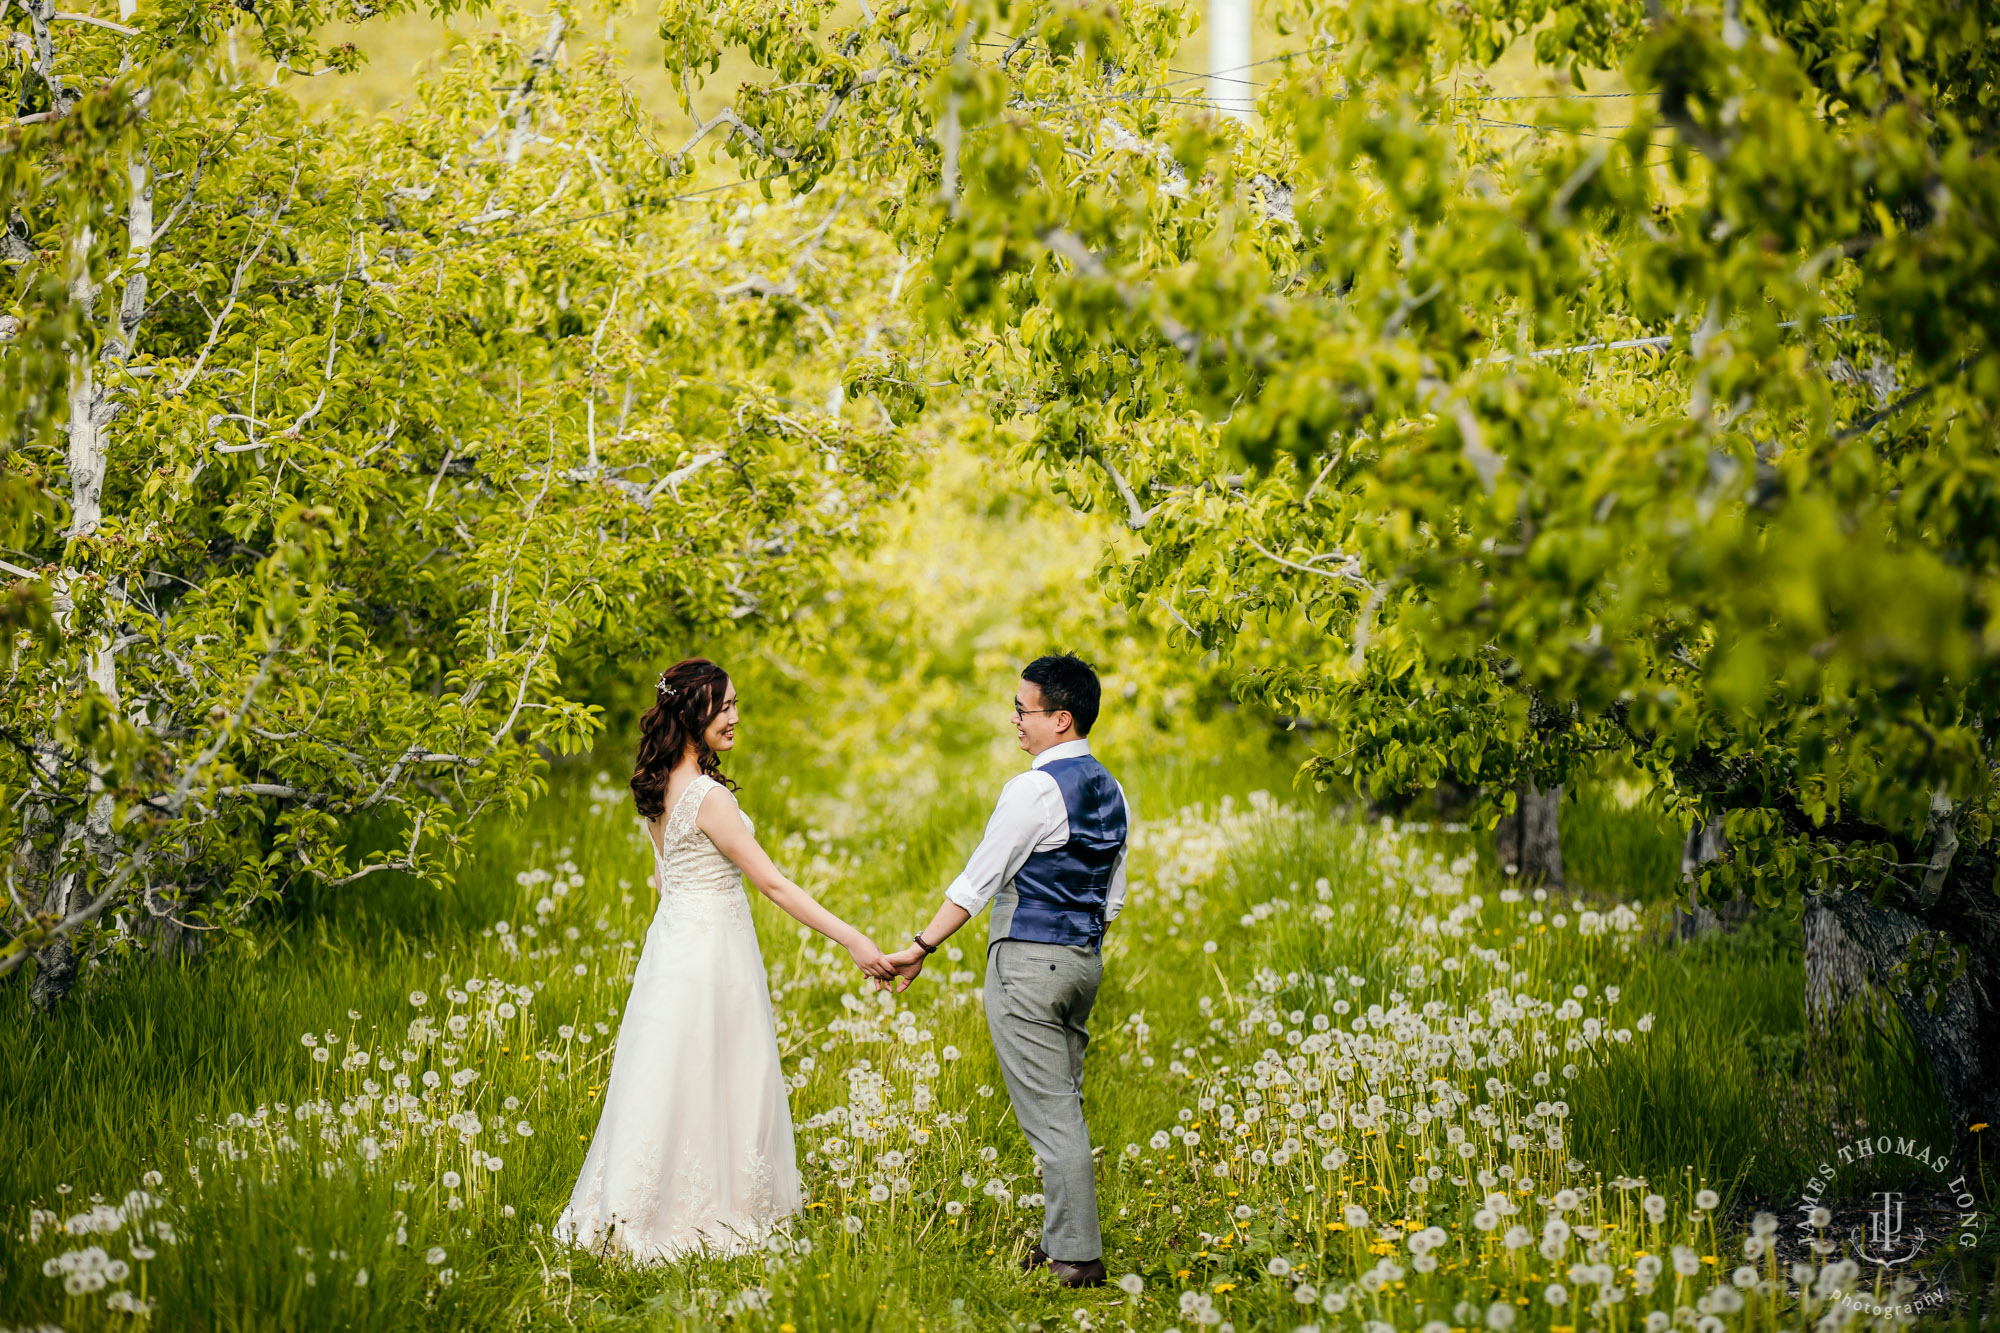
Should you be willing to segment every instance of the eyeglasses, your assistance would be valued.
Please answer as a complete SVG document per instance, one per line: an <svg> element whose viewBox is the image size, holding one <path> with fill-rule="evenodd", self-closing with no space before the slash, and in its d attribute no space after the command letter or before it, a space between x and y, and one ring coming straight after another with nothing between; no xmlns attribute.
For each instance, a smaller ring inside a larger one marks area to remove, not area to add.
<svg viewBox="0 0 2000 1333"><path fill-rule="evenodd" d="M1035 714L1049 714L1066 710L1056 709L1026 709L1016 700L1013 706L1013 713L1018 721L1028 715Z"/></svg>

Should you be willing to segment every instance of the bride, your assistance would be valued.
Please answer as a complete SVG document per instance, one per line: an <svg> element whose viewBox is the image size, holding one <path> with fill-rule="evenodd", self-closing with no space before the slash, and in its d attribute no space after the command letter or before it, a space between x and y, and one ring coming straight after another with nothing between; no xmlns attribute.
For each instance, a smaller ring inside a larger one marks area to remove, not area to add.
<svg viewBox="0 0 2000 1333"><path fill-rule="evenodd" d="M782 875L759 845L717 764L717 753L733 748L738 698L725 672L708 660L689 658L660 675L654 707L644 715L632 792L653 846L659 903L637 965L605 1092L601 1119L555 1236L569 1243L646 1261L676 1259L695 1250L734 1254L756 1245L801 1203L792 1129L766 977L740 875L791 916L845 947L865 974L886 981L895 973L875 944Z"/></svg>

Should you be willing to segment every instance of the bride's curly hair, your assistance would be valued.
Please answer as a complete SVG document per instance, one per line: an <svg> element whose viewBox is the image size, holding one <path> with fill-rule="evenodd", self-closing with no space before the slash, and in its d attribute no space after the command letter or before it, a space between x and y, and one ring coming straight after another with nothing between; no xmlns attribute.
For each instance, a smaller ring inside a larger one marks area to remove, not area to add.
<svg viewBox="0 0 2000 1333"><path fill-rule="evenodd" d="M657 683L655 705L643 715L635 771L630 784L638 813L650 820L665 814L665 798L671 771L691 747L701 772L733 791L736 785L720 771L718 757L705 741L706 729L723 708L730 682L727 673L708 659L693 658L680 661L661 674Z"/></svg>

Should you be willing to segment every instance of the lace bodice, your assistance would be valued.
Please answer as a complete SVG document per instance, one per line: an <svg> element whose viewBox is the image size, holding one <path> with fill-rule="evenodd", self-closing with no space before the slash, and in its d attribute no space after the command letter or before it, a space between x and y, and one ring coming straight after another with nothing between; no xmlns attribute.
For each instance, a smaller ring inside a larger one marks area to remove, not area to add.
<svg viewBox="0 0 2000 1333"><path fill-rule="evenodd" d="M712 921L722 914L746 908L739 870L697 826L697 815L707 792L719 783L704 774L695 777L666 816L661 841L654 849L660 896L654 927L694 920ZM750 828L750 820L738 810L737 815Z"/></svg>

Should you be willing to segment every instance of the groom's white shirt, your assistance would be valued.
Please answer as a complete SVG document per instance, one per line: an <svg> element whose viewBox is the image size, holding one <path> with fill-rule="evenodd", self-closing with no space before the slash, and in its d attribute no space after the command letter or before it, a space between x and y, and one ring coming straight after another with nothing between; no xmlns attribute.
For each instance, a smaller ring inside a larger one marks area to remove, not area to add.
<svg viewBox="0 0 2000 1333"><path fill-rule="evenodd" d="M1059 849L1070 840L1067 809L1055 778L1041 770L1056 760L1090 755L1091 749L1087 738L1055 745L1033 757L1031 769L1006 782L981 841L959 876L948 886L945 896L975 917L1010 882L1032 852ZM1126 850L1121 848L1107 890L1104 919L1107 924L1119 914L1126 894ZM1126 800L1128 831L1131 818L1130 800Z"/></svg>

